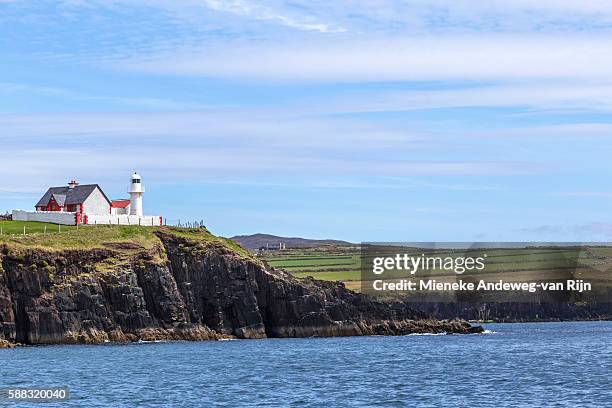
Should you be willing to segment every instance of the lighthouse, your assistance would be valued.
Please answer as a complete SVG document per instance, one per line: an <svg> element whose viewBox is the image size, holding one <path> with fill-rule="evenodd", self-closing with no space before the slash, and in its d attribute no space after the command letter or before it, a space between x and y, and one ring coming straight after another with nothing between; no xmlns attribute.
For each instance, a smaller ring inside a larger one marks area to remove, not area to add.
<svg viewBox="0 0 612 408"><path fill-rule="evenodd" d="M141 176L135 172L131 178L131 183L128 188L128 192L131 198L130 201L130 215L143 216L142 199L143 194L145 190L141 182Z"/></svg>

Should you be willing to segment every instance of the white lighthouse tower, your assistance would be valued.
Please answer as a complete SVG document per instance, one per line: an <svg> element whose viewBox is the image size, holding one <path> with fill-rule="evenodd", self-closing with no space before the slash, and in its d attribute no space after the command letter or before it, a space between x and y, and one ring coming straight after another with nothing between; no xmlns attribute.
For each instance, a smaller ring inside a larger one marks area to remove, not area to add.
<svg viewBox="0 0 612 408"><path fill-rule="evenodd" d="M141 217L143 216L142 199L143 194L145 190L141 182L141 176L135 172L131 178L131 183L128 188L128 192L131 198L130 203L130 215L140 216Z"/></svg>

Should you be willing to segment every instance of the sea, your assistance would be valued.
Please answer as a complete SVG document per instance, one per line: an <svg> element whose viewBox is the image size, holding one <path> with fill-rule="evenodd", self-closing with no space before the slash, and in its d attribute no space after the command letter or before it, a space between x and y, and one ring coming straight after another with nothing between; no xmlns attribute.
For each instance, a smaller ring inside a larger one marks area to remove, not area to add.
<svg viewBox="0 0 612 408"><path fill-rule="evenodd" d="M397 337L370 336L366 337L246 340L194 342L166 342L94 345L38 346L0 350L0 389L61 387L68 390L68 399L60 402L25 403L7 399L0 400L0 406L141 407L251 407L255 406L326 407L612 407L612 322L556 322L552 323L485 324L486 333L470 335L412 335Z"/></svg>

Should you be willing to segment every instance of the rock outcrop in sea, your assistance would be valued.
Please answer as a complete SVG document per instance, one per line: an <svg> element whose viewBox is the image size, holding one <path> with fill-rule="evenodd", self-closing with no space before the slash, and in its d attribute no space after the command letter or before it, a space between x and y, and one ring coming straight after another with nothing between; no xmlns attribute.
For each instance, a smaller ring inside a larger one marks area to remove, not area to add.
<svg viewBox="0 0 612 408"><path fill-rule="evenodd" d="M147 340L203 340L227 338L255 339L270 337L349 336L366 335L400 335L412 333L475 333L483 329L458 320L442 321L431 319L402 302L387 303L346 289L341 283L296 279L284 272L267 266L230 241L215 237L206 231L184 230L165 227L150 229L144 234L133 227L116 235L101 228L98 233L89 233L97 242L89 243L74 232L65 233L62 243L70 242L71 233L78 242L74 245L50 244L46 246L27 237L0 242L0 345L93 343Z"/></svg>

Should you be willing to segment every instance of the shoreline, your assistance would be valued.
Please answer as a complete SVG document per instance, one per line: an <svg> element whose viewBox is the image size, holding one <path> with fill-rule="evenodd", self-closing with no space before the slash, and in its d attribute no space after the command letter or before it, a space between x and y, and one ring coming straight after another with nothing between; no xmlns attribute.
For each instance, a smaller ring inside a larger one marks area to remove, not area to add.
<svg viewBox="0 0 612 408"><path fill-rule="evenodd" d="M482 326L471 326L474 330L467 332L414 332L394 335L382 334L349 335L345 336L320 336L298 337L271 337L249 338L239 338L235 336L228 336L208 339L164 338L146 340L140 339L136 340L116 341L109 340L98 342L71 342L24 344L20 343L0 342L0 350L5 349L40 347L67 346L109 346L128 345L149 344L172 343L218 342L228 341L279 340L322 339L343 338L385 337L427 336L457 336L489 334Z"/></svg>
<svg viewBox="0 0 612 408"><path fill-rule="evenodd" d="M338 330L330 331L328 327L310 328L309 332L313 333L317 332L323 334L315 335L277 336L266 336L242 337L234 335L226 335L220 334L206 327L192 328L192 330L172 331L156 328L150 328L144 329L137 333L125 333L115 331L111 334L104 332L68 334L62 340L44 341L33 343L23 343L0 340L0 349L7 348L37 346L66 345L140 344L145 343L183 341L195 342L200 341L254 340L275 339L326 338L343 337L356 337L381 336L396 337L415 334L430 335L439 334L458 335L481 334L486 330L480 325L472 325L463 320L440 321L431 319L424 320L382 321L371 323L362 322L345 330ZM295 327L284 332L295 330L300 328Z"/></svg>
<svg viewBox="0 0 612 408"><path fill-rule="evenodd" d="M565 319L561 318L557 319L522 320L508 320L504 321L498 320L465 320L471 324L504 324L527 323L558 323L562 322L566 323L579 322L601 322L612 321L612 315L611 317L601 318L574 319Z"/></svg>
<svg viewBox="0 0 612 408"><path fill-rule="evenodd" d="M0 350L20 348L33 348L63 346L61 347L78 346L113 346L176 343L220 342L228 341L277 340L285 340L289 341L293 340L314 339L318 340L343 338L394 337L433 336L458 336L487 335L496 334L499 332L491 331L483 326L476 326L482 328L482 331L466 333L440 332L418 332L394 335L386 335L368 334L360 336L322 336L300 337L266 337L254 339L250 339L233 337L225 337L205 340L191 339L166 339L123 341L111 341L84 343L50 343L28 344L18 344L10 343L8 347L3 347L0 341ZM491 322L483 324L506 325L512 325L567 324L584 324L598 322L602 323L607 322L612 323L612 320L575 320L571 321L551 321L529 322Z"/></svg>

